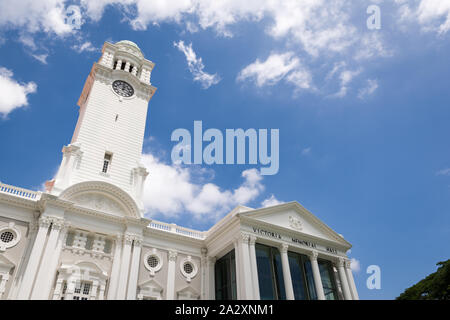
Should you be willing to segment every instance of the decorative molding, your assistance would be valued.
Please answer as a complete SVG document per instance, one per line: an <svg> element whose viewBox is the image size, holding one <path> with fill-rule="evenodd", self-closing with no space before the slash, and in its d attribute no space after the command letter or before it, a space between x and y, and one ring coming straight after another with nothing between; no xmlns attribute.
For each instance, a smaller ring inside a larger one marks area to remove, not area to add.
<svg viewBox="0 0 450 320"><path fill-rule="evenodd" d="M318 256L318 252L314 250L310 252L309 257L311 261L317 261Z"/></svg>
<svg viewBox="0 0 450 320"><path fill-rule="evenodd" d="M177 253L178 255L177 251L173 250L169 250L168 255L168 259L169 261L173 261L175 262L177 257Z"/></svg>
<svg viewBox="0 0 450 320"><path fill-rule="evenodd" d="M162 256L158 251L156 248L152 248L144 257L144 265L147 270L149 270L150 274L150 275L152 278L155 274L157 272L161 269L163 265L163 261ZM158 262L157 266L153 267L149 265L148 261L150 257L155 257L158 261Z"/></svg>
<svg viewBox="0 0 450 320"><path fill-rule="evenodd" d="M197 274L198 272L198 268L197 264L193 261L191 256L189 255L180 262L180 268L181 274L185 277L187 282L189 283ZM190 264L192 268L192 272L188 273L185 270L185 265L188 265L186 264Z"/></svg>
<svg viewBox="0 0 450 320"><path fill-rule="evenodd" d="M290 227L296 230L302 231L303 229L303 225L300 219L297 218L292 216L289 216L289 223Z"/></svg>
<svg viewBox="0 0 450 320"><path fill-rule="evenodd" d="M286 254L288 251L289 247L290 246L284 243L282 243L279 248L280 248L280 252L283 254Z"/></svg>

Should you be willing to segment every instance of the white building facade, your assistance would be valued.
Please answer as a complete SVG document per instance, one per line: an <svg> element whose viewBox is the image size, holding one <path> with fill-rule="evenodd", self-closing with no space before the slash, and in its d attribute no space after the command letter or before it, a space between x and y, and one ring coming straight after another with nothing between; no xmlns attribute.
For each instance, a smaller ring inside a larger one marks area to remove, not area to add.
<svg viewBox="0 0 450 320"><path fill-rule="evenodd" d="M352 245L296 202L259 209L238 206L210 229L202 232L145 218L141 192L148 172L140 162L149 101L157 89L151 85L150 78L154 64L146 59L137 45L129 41L121 41L115 44L104 43L101 60L93 65L78 103L80 109L78 121L70 144L62 148L63 158L55 179L46 183L47 192L32 191L0 183L0 299L104 300L169 299L257 299L320 300L326 299L357 300L358 295L346 253Z"/></svg>

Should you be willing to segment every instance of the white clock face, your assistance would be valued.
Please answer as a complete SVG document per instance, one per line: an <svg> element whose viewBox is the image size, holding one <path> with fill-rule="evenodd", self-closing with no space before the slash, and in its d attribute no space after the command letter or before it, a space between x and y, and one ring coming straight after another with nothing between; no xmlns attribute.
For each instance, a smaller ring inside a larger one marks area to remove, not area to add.
<svg viewBox="0 0 450 320"><path fill-rule="evenodd" d="M126 82L121 80L117 80L113 82L112 86L114 91L119 95L125 97L130 97L134 94L134 90L132 86Z"/></svg>

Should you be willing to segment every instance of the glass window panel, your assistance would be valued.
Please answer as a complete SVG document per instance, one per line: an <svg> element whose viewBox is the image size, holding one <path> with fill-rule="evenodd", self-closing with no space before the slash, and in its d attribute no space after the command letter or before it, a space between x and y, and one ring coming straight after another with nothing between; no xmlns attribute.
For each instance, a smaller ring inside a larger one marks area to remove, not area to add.
<svg viewBox="0 0 450 320"><path fill-rule="evenodd" d="M292 281L294 293L295 300L308 300L308 297L306 289L306 283L305 274L303 268L302 259L300 255L293 253L289 253L289 262Z"/></svg>
<svg viewBox="0 0 450 320"><path fill-rule="evenodd" d="M326 300L337 300L336 288L335 287L334 276L332 272L332 267L330 262L329 261L319 260L318 262L324 293Z"/></svg>
<svg viewBox="0 0 450 320"><path fill-rule="evenodd" d="M265 246L260 245L256 244L256 254L258 275L260 292L260 296L261 300L275 300L275 293L272 274L272 261L270 252L270 248Z"/></svg>
<svg viewBox="0 0 450 320"><path fill-rule="evenodd" d="M216 300L236 300L236 268L234 254L234 250L220 259L216 261L215 268L215 282Z"/></svg>
<svg viewBox="0 0 450 320"><path fill-rule="evenodd" d="M273 262L274 262L275 280L277 291L277 298L280 300L286 300L286 293L284 283L284 279L282 267L281 256L279 250L275 248L272 248Z"/></svg>
<svg viewBox="0 0 450 320"><path fill-rule="evenodd" d="M309 259L305 258L304 260L305 276L306 274L307 287L309 295L310 300L317 300L317 296L312 269L311 263Z"/></svg>

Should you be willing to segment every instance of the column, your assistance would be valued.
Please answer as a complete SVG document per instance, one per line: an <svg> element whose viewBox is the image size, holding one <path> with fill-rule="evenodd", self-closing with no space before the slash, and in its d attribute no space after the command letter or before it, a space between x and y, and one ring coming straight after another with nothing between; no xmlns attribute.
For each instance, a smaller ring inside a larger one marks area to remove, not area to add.
<svg viewBox="0 0 450 320"><path fill-rule="evenodd" d="M281 257L283 274L285 288L286 294L286 299L289 300L295 300L290 269L288 255L288 245L286 244L282 244L280 248Z"/></svg>
<svg viewBox="0 0 450 320"><path fill-rule="evenodd" d="M249 251L249 235L245 234L241 234L240 241L240 245L242 249L241 254L242 252L242 267L243 275L242 273L243 278L244 290L245 295L244 298L249 300L253 299L253 285L252 280L250 260Z"/></svg>
<svg viewBox="0 0 450 320"><path fill-rule="evenodd" d="M50 226L50 220L46 217L41 217L39 220L39 227L37 235L35 240L33 246L24 275L19 291L17 298L20 300L25 300L29 298L33 284L39 265L40 260L44 246L49 226Z"/></svg>
<svg viewBox="0 0 450 320"><path fill-rule="evenodd" d="M201 300L207 300L207 292L208 282L207 271L208 273L207 266L207 249L205 248L201 248L201 264L200 268L201 280Z"/></svg>
<svg viewBox="0 0 450 320"><path fill-rule="evenodd" d="M18 296L18 291L21 285L23 277L31 252L34 243L37 235L38 228L39 226L37 222L33 220L29 225L29 235L28 240L25 251L22 256L21 260L19 264L19 269L15 277L15 281L13 283L12 293L9 295L10 299L14 300L18 299L17 294Z"/></svg>
<svg viewBox="0 0 450 320"><path fill-rule="evenodd" d="M60 275L59 275L56 282L55 289L53 293L53 300L59 300L61 297L64 280L62 276Z"/></svg>
<svg viewBox="0 0 450 320"><path fill-rule="evenodd" d="M216 258L214 257L209 257L207 258L208 272L208 294L207 298L211 300L215 300L215 266Z"/></svg>
<svg viewBox="0 0 450 320"><path fill-rule="evenodd" d="M66 231L62 231L64 227L64 220L59 218L52 218L52 224L50 234L44 252L33 290L31 295L31 299L45 300L49 299L51 288L55 275L63 240L65 237Z"/></svg>
<svg viewBox="0 0 450 320"><path fill-rule="evenodd" d="M241 252L238 239L237 241L236 239L234 242L235 253L236 273L236 282L237 300L245 299L243 297L243 286L241 271L241 266L242 262L241 257L240 251Z"/></svg>
<svg viewBox="0 0 450 320"><path fill-rule="evenodd" d="M98 296L98 300L104 300L105 288L106 287L105 282L101 282L100 285L99 293Z"/></svg>
<svg viewBox="0 0 450 320"><path fill-rule="evenodd" d="M120 70L121 69L122 61L120 58L117 62L117 64L115 70Z"/></svg>
<svg viewBox="0 0 450 320"><path fill-rule="evenodd" d="M132 235L125 234L123 246L123 250L122 255L120 270L118 286L116 297L117 300L124 300L126 296L128 278L129 272L132 243L133 240Z"/></svg>
<svg viewBox="0 0 450 320"><path fill-rule="evenodd" d="M135 66L133 66L131 74L132 73L135 77L137 74L137 67Z"/></svg>
<svg viewBox="0 0 450 320"><path fill-rule="evenodd" d="M168 300L175 300L175 269L176 265L177 253L176 251L170 250L168 254L168 273L167 278L166 299Z"/></svg>
<svg viewBox="0 0 450 320"><path fill-rule="evenodd" d="M89 300L96 300L97 297L98 283L99 285L98 280L94 280L96 281L93 281L91 291L90 290L90 295Z"/></svg>
<svg viewBox="0 0 450 320"><path fill-rule="evenodd" d="M309 257L310 259L315 284L316 292L318 300L325 300L325 296L324 294L323 287L321 279L320 272L317 260L318 255L317 251L312 251Z"/></svg>
<svg viewBox="0 0 450 320"><path fill-rule="evenodd" d="M69 276L69 277L67 280L67 287L65 296L65 300L73 300L73 295L75 290L76 282L79 276L79 273L78 275L74 276L76 275Z"/></svg>
<svg viewBox="0 0 450 320"><path fill-rule="evenodd" d="M0 274L0 298L1 300L2 296L6 289L6 284L9 279L9 274Z"/></svg>
<svg viewBox="0 0 450 320"><path fill-rule="evenodd" d="M127 295L127 300L136 300L137 290L137 285L139 273L140 259L141 250L142 242L142 238L137 236L134 240L133 247L133 252L130 270L130 274Z"/></svg>
<svg viewBox="0 0 450 320"><path fill-rule="evenodd" d="M258 275L257 265L256 252L255 246L256 240L257 238L254 236L250 236L249 241L249 242L250 264L252 277L253 285L253 298L256 300L260 300L259 282Z"/></svg>
<svg viewBox="0 0 450 320"><path fill-rule="evenodd" d="M112 269L110 277L110 282L107 297L108 300L114 300L116 297L118 284L119 280L119 276L121 260L122 244L123 237L120 233L116 235L115 243L115 247L113 261Z"/></svg>
<svg viewBox="0 0 450 320"><path fill-rule="evenodd" d="M338 269L339 275L341 281L341 285L342 287L345 300L352 300L352 296L351 295L347 278L345 273L344 266L344 260L343 258L339 258L337 262Z"/></svg>
<svg viewBox="0 0 450 320"><path fill-rule="evenodd" d="M345 262L345 269L347 277L351 291L353 300L359 300L359 295L358 295L351 268L351 261L346 259Z"/></svg>
<svg viewBox="0 0 450 320"><path fill-rule="evenodd" d="M129 72L130 67L130 63L128 62L126 62L125 66L124 71Z"/></svg>

